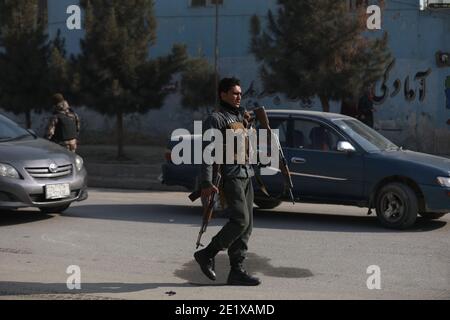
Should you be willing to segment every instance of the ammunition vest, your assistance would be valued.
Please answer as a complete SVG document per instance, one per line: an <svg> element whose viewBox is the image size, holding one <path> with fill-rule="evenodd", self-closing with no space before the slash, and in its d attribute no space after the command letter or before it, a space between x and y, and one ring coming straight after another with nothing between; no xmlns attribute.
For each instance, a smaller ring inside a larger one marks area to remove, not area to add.
<svg viewBox="0 0 450 320"><path fill-rule="evenodd" d="M77 130L75 120L74 118L62 113L58 113L57 115L58 121L56 125L54 139L57 141L65 141L75 139L77 136Z"/></svg>
<svg viewBox="0 0 450 320"><path fill-rule="evenodd" d="M249 144L248 129L244 125L244 123L240 121L236 121L236 120L224 114L227 123L226 130L231 130L237 135L233 137L234 141L234 145L233 156L234 164L249 164ZM242 134L244 139L244 148L240 151L244 154L238 154L238 139L242 139ZM226 140L226 132L223 132L224 142L224 156L226 157L227 145L230 142ZM224 160L226 161L226 158Z"/></svg>

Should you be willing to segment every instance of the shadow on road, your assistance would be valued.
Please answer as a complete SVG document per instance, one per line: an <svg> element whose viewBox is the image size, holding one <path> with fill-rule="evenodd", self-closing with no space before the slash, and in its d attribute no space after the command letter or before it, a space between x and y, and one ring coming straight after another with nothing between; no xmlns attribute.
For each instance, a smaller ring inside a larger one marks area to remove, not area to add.
<svg viewBox="0 0 450 320"><path fill-rule="evenodd" d="M416 224L410 229L403 231L386 229L380 225L374 215L370 216L344 215L340 212L336 215L323 213L291 212L286 212L275 210L255 210L255 228L298 230L340 232L371 232L375 233L418 232L423 232L430 231L442 228L446 226L447 222L443 220L439 220L431 221L418 217ZM136 205L129 205L79 205L71 208L64 213L63 216L71 217L133 221L141 222L186 224L197 228L201 222L201 208L197 206L174 205L160 204ZM224 218L219 217L211 220L210 226L222 226L227 220Z"/></svg>
<svg viewBox="0 0 450 320"><path fill-rule="evenodd" d="M192 287L192 285L188 283L123 283L119 282L105 283L81 283L81 288L69 290L66 283L51 283L29 282L0 281L0 296L34 295L50 295L50 298L58 298L57 295L74 295L74 299L89 299L89 297L82 297L85 295L111 293L122 293L137 292L141 291L167 287L167 288L188 287ZM59 298L68 298L63 296L62 296ZM106 297L97 297L99 299ZM91 298L95 299L96 297L91 297Z"/></svg>
<svg viewBox="0 0 450 320"><path fill-rule="evenodd" d="M182 268L174 272L175 276L187 281L186 283L124 283L120 282L102 283L81 283L81 288L69 290L66 283L16 282L18 281L0 281L0 296L15 296L40 295L44 298L53 299L107 299L110 297L95 296L95 294L126 293L137 292L162 288L167 288L168 291L162 294L171 296L177 293L173 290L177 288L205 286L222 286L226 285L226 280L229 270L229 262L228 257L224 252L216 256L215 261L216 270L218 277L216 281L210 281L202 274L198 265L194 260L185 263ZM249 253L246 267L253 273L259 273L268 276L282 278L304 278L313 276L311 270L292 267L276 267L271 265L269 258L259 256L253 253Z"/></svg>
<svg viewBox="0 0 450 320"><path fill-rule="evenodd" d="M313 231L346 232L363 232L386 233L396 233L421 232L430 231L442 228L446 226L447 222L443 220L428 220L419 216L416 221L415 225L406 230L394 230L385 228L379 224L375 214L370 216L344 215L340 212L335 215L331 214L313 213L296 213L279 211L259 210L255 210L255 221L257 218L260 222L260 227L268 228L281 222L288 225L294 225L299 227L294 229L299 229ZM283 225L279 228L283 229ZM286 229L290 229L288 226Z"/></svg>
<svg viewBox="0 0 450 320"><path fill-rule="evenodd" d="M50 219L54 216L42 213L39 211L23 211L25 210L13 211L14 210L8 211L0 210L0 227L4 226L15 225L30 223L43 220Z"/></svg>
<svg viewBox="0 0 450 320"><path fill-rule="evenodd" d="M255 219L255 228L298 230L340 232L369 232L373 233L420 232L432 231L447 226L447 220L429 220L418 217L416 223L412 228L403 231L386 229L379 224L375 216L346 215L337 211L336 215L325 213L291 212L276 210L263 210L255 209L254 213ZM60 216L71 217L115 220L158 223L186 224L197 228L201 221L201 210L200 206L156 204L134 205L81 205L73 206ZM56 215L44 214L38 211L18 210L20 211L0 211L0 227L5 226L31 223L52 218ZM210 226L222 226L227 220L219 215L210 222Z"/></svg>
<svg viewBox="0 0 450 320"><path fill-rule="evenodd" d="M198 264L194 259L184 264L181 269L175 271L174 275L179 278L186 280L192 285L201 286L225 286L229 270L229 259L226 253L220 253L215 258L215 270L217 274L217 278L216 281L212 281L203 275ZM250 273L260 273L270 277L287 278L304 278L314 276L310 270L306 269L291 267L275 267L270 264L270 259L253 253L248 253L245 264Z"/></svg>

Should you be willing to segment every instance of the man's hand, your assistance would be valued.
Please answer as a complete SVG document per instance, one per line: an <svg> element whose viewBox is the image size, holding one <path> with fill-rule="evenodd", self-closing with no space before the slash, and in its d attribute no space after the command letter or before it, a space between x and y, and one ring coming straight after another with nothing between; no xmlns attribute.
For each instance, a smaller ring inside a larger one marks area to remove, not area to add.
<svg viewBox="0 0 450 320"><path fill-rule="evenodd" d="M246 128L249 128L254 119L255 118L252 118L249 112L245 111L243 115L244 119L243 123Z"/></svg>
<svg viewBox="0 0 450 320"><path fill-rule="evenodd" d="M219 191L217 187L213 185L212 186L205 188L204 187L201 191L201 197L204 199L208 199L214 192L218 193Z"/></svg>

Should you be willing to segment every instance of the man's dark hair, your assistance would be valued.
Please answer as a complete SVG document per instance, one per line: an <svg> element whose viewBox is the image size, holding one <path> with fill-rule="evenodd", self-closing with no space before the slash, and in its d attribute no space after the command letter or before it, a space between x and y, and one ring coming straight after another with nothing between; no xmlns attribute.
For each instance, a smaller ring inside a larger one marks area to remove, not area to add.
<svg viewBox="0 0 450 320"><path fill-rule="evenodd" d="M65 100L62 94L61 93L57 93L52 96L52 101L54 105L56 105L64 101Z"/></svg>
<svg viewBox="0 0 450 320"><path fill-rule="evenodd" d="M234 77L230 78L223 78L220 82L218 88L219 97L220 97L220 93L225 92L223 93L227 93L232 87L236 86L240 86L240 80Z"/></svg>

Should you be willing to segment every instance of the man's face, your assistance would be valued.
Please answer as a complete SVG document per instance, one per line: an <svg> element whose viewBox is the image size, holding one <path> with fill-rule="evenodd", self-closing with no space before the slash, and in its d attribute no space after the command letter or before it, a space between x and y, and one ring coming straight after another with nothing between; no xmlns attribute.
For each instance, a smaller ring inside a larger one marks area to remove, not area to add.
<svg viewBox="0 0 450 320"><path fill-rule="evenodd" d="M227 92L222 92L221 95L221 99L225 102L233 106L234 107L238 108L240 107L242 91L240 86L234 86Z"/></svg>

